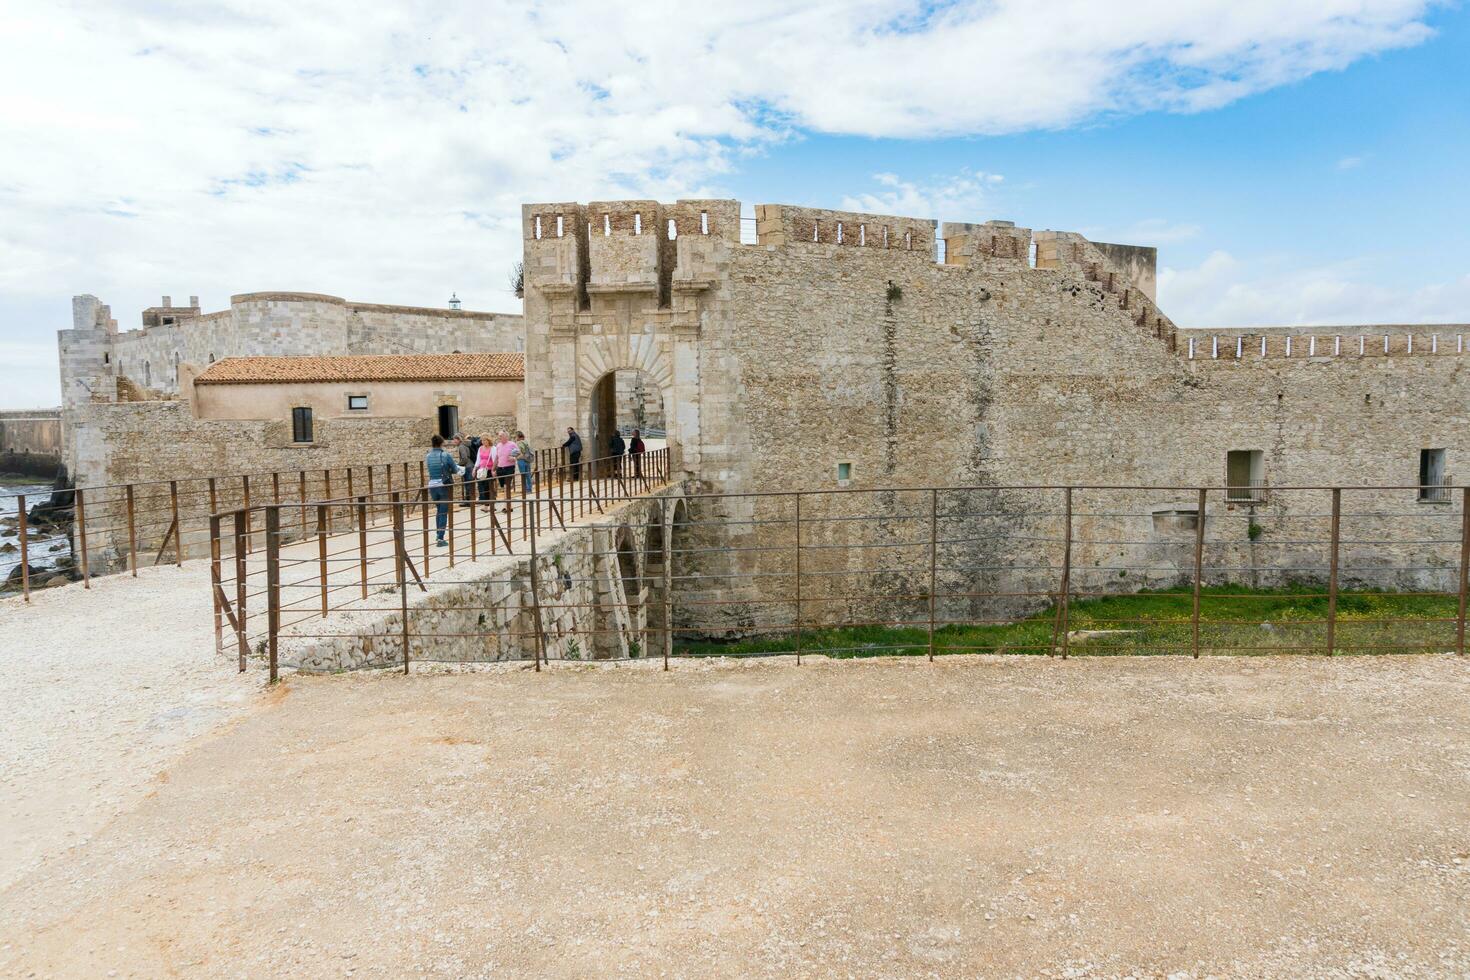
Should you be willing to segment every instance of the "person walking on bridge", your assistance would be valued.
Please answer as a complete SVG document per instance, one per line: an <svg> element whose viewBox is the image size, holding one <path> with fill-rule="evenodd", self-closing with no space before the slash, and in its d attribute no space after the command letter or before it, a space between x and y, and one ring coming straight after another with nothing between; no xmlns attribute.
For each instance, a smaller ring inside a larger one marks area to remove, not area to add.
<svg viewBox="0 0 1470 980"><path fill-rule="evenodd" d="M517 430L515 434L515 465L521 477L524 494L529 495L534 491L534 478L532 474L532 465L534 457L533 451L523 431Z"/></svg>
<svg viewBox="0 0 1470 980"><path fill-rule="evenodd" d="M619 430L615 427L609 442L609 455L611 459L612 474L619 477L622 473L623 457L626 451L626 444Z"/></svg>
<svg viewBox="0 0 1470 980"><path fill-rule="evenodd" d="M429 477L428 489L429 497L436 505L436 545L440 547L448 546L445 537L449 507L449 500L452 493L453 476L464 474L465 470L457 464L454 456L443 449L444 438L436 433L431 437L431 448L425 458L425 470Z"/></svg>
<svg viewBox="0 0 1470 980"><path fill-rule="evenodd" d="M573 427L567 427L568 439L561 445L568 453L572 481L580 481L580 463L583 450L583 444L580 436Z"/></svg>
<svg viewBox="0 0 1470 980"><path fill-rule="evenodd" d="M515 471L515 444L510 441L508 434L505 430L501 430L497 433L495 446L492 451L497 481L508 500L511 495L511 479Z"/></svg>
<svg viewBox="0 0 1470 980"><path fill-rule="evenodd" d="M631 459L633 467L633 474L635 478L641 478L643 474L642 465L642 456L646 450L645 444L641 437L640 430L635 428L632 432L628 448L628 453Z"/></svg>

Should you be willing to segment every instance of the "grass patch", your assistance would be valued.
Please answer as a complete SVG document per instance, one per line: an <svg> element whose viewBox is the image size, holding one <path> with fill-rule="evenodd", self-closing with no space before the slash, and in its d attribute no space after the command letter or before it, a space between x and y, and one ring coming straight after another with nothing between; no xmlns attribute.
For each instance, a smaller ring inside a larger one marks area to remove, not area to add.
<svg viewBox="0 0 1470 980"><path fill-rule="evenodd" d="M1301 585L1272 589L1252 589L1240 586L1207 587L1201 592L1200 653L1245 655L1280 653L1325 654L1328 607L1325 586ZM1068 612L1071 655L1191 654L1192 650L1192 590L1181 587L1073 601ZM1340 591L1334 647L1337 654L1440 653L1455 648L1457 596L1389 595ZM970 653L1046 654L1052 647L1055 606L1048 606L1032 615L1007 624L942 626L935 633L935 654ZM928 627L841 627L803 630L801 650L840 658L928 654ZM795 652L795 634L785 633L732 641L688 641L676 643L675 654L687 656L752 656Z"/></svg>

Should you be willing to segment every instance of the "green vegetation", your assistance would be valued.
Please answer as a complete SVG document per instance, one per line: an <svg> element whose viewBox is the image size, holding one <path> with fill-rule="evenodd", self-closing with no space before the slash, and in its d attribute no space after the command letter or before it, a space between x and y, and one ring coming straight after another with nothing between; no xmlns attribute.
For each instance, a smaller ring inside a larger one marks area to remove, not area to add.
<svg viewBox="0 0 1470 980"><path fill-rule="evenodd" d="M1321 584L1267 589L1226 586L1204 588L1201 595L1200 653L1207 654L1325 653L1328 600ZM1192 590L1185 587L1073 601L1068 612L1071 655L1188 654L1192 652ZM1455 649L1457 596L1340 592L1334 649L1337 654L1445 652ZM1056 609L1050 606L1028 617L1007 624L942 626L935 634L935 654L960 653L1046 654L1052 646ZM928 630L922 627L861 627L803 630L802 651L844 657L928 654ZM795 635L785 633L729 642L680 642L674 653L689 656L740 656L795 652Z"/></svg>

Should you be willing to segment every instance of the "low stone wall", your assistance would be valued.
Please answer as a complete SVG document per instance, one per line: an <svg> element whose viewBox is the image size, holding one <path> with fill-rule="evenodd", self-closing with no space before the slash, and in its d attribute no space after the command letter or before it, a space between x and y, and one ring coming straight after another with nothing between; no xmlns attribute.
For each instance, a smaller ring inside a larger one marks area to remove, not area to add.
<svg viewBox="0 0 1470 980"><path fill-rule="evenodd" d="M536 602L539 598L547 659L604 660L662 655L663 546L672 503L683 492L675 486L650 497L621 505L594 521L544 536L539 542L536 570L541 589L533 596L530 554L486 556L435 571L443 585L429 578L424 592L409 580L409 657L411 661L470 663L534 658L536 651ZM329 638L292 636L293 627L283 631L277 650L281 664L312 672L331 672L402 664L402 614L354 610L359 603L378 610L400 602L396 585L373 590L365 603L350 602L324 620L310 619L295 632L340 635ZM515 540L515 547L529 551L529 544Z"/></svg>

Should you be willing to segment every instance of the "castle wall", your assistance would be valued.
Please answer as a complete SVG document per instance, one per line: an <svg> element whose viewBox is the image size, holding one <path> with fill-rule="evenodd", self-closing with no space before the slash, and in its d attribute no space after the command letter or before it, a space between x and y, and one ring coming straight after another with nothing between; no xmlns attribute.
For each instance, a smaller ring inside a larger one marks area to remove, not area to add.
<svg viewBox="0 0 1470 980"><path fill-rule="evenodd" d="M572 425L585 413L585 380L646 353L680 392L670 399L671 439L692 489L732 493L836 488L842 463L854 489L922 485L1178 485L1186 489L1079 492L1073 528L1078 589L1175 584L1192 571L1192 515L1199 486L1222 486L1228 450L1260 450L1269 485L1415 484L1419 449L1444 448L1452 478L1470 461L1461 345L1441 337L1434 354L1354 357L1285 356L1285 337L1267 338L1268 357L1207 360L1150 298L1147 251L1099 245L1069 232L1036 232L997 222L972 226L762 204L756 209L759 245L715 234L686 235L654 248L650 242L600 243L596 216L585 262L579 241L528 241L528 388L543 390L541 418ZM891 608L841 598L875 585L896 595L923 595L928 587L922 551L842 547L918 541L929 531L924 496L893 492L805 499L802 546L816 546L803 568L806 616L903 618L921 609L908 599ZM1034 593L1007 603L950 602L940 615L1035 607L1056 586L1061 553L1063 497L1060 489L950 493L942 507L941 590ZM791 622L792 499L695 496L689 501L694 523L682 531L683 573L710 576L686 596L724 601L697 614L712 633ZM1206 507L1207 564L1235 569L1292 568L1276 577L1324 578L1327 496L1268 494L1260 504L1228 503L1219 490ZM1344 525L1398 544L1344 547L1345 583L1362 568L1366 583L1445 588L1458 556L1458 534L1409 534L1409 523L1457 522L1458 501L1420 504L1413 489L1347 496ZM1390 337L1389 350L1409 354L1407 337ZM577 205L527 206L527 217L555 206L572 215ZM660 275L671 283L667 298L648 286ZM945 238L944 263L935 262L935 234ZM617 206L653 211L652 202L620 202ZM872 574L886 556L898 570Z"/></svg>

